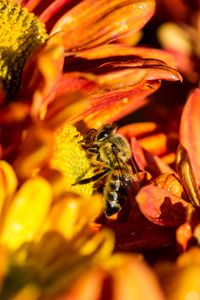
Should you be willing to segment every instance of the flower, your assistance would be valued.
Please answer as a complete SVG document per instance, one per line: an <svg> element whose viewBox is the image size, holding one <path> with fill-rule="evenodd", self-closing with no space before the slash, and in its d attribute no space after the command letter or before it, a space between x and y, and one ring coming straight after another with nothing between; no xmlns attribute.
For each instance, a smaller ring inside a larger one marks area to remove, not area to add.
<svg viewBox="0 0 200 300"><path fill-rule="evenodd" d="M163 291L161 289L154 272L144 260L143 256L140 254L131 254L119 253L113 255L102 267L93 269L80 278L76 284L72 286L68 294L56 300L67 299L79 299L88 298L96 300L102 298L107 298L115 300L124 298L128 300L133 298L137 300L141 299L151 300L155 299L164 300L165 298ZM145 289L142 287L145 286Z"/></svg>
<svg viewBox="0 0 200 300"><path fill-rule="evenodd" d="M161 158L166 164L171 165L174 163L176 150L179 143L179 129L180 119L182 111L182 107L180 105L174 107L170 110L160 106L153 106L153 109L147 109L147 114L145 114L145 122L132 123L119 128L119 133L123 134L130 142L133 148L133 152L134 154L137 147L133 145L136 144L136 139L140 147L152 154L157 156ZM154 174L151 169L152 177L159 174Z"/></svg>
<svg viewBox="0 0 200 300"><path fill-rule="evenodd" d="M60 189L58 194L56 184L50 185L48 181L43 177L38 176L35 178L28 179L17 191L18 181L13 169L6 161L0 161L1 175L3 180L1 182L1 232L0 236L1 270L1 290L0 294L3 299L10 299L16 296L21 297L27 295L30 299L49 298L55 297L61 293L66 292L77 278L92 267L99 265L111 254L114 242L113 235L110 231L106 230L96 234L92 233L89 228L89 224L94 217L99 214L102 206L100 196L94 196L85 200L75 194L65 193L64 189Z"/></svg>
<svg viewBox="0 0 200 300"><path fill-rule="evenodd" d="M120 1L120 5L114 2L111 4L105 0L101 1L87 0L75 5L70 11L68 6L58 1L53 3L42 12L43 7L42 3L37 6L36 2L32 1L27 1L25 5L30 11L37 12L40 21L45 21L50 37L47 42L36 49L29 58L23 70L21 81L21 88L17 96L18 101L25 98L32 102L31 113L35 115L45 113L43 111L49 103L59 96L71 92L78 89L90 95L89 102L90 108L84 112L78 114L80 119L87 115L91 112L95 112L124 98L143 90L149 90L142 93L146 95L152 92L152 87L157 89L159 85L151 83L150 90L146 81L163 79L168 80L181 80L180 74L170 67L175 67L175 62L173 57L161 51L140 48L136 49L118 44L104 45L120 36L126 34L130 31L131 33L136 32L147 22L154 12L155 3L151 0L145 1L131 1L128 3ZM89 19L84 15L91 11L91 7L97 11L95 15L91 13ZM76 63L80 60L83 62L81 68L83 72L76 67ZM118 56L123 56L123 62L119 60L116 64L115 61ZM169 66L162 62L155 60L155 58L165 60ZM46 73L43 66L48 64L49 72ZM81 36L80 32L84 27L85 34ZM99 103L106 97L107 102ZM65 72L62 76L63 62ZM129 63L130 55L134 58ZM112 56L114 61L109 61ZM70 32L73 31L73 39ZM80 16L78 22L76 17ZM61 18L56 17L61 14ZM64 49L66 58L64 59ZM84 41L81 39L84 35ZM151 56L153 60L149 59Z"/></svg>
<svg viewBox="0 0 200 300"><path fill-rule="evenodd" d="M145 98L160 87L160 80L178 81L182 79L181 75L177 72L175 58L164 51L113 43L114 40L138 32L148 21L155 11L155 0L137 1L115 1L99 0L71 1L55 1L49 5L46 1L29 1L0 1L10 17L8 21L2 11L2 19L9 23L13 12L19 12L13 15L13 26L19 28L19 41L23 30L28 34L22 37L24 49L31 47L22 61L16 56L19 65L13 65L16 72L12 77L8 72L0 88L0 118L2 139L1 143L2 157L1 165L2 182L1 192L0 253L2 258L1 279L1 296L5 299L43 299L68 297L68 293L75 293L77 283L84 288L84 276L90 279L90 274L100 274L100 292L103 296L105 290L109 291L107 284L112 277L115 299L121 298L125 287L124 272L128 273L127 294L132 296L137 292L139 300L142 293L147 297L165 299L154 274L139 256L114 255L109 262L114 244L113 234L106 227L99 230L94 222L99 216L103 208L101 196L91 196L93 189L92 183L80 188L74 184L79 177L90 176L93 171L86 155L79 142L82 138L81 134L92 126L97 128L108 121L114 121L148 102ZM148 221L134 224L137 250L149 248L151 234L161 234L160 227ZM174 244L173 230L164 228L166 235L162 241L154 241L152 249L159 246ZM136 286L128 293L131 287L132 277L136 278L140 270L142 283L150 282L147 293ZM29 27L18 26L17 21L21 15L38 25L36 31L30 33ZM27 37L31 34L31 41L38 37L38 31L43 33L37 44L32 45ZM132 233L126 232L125 248L130 250L127 239ZM17 76L17 83L13 91L14 77ZM144 232L149 236L143 244ZM72 126L75 122L81 133ZM6 57L5 44L1 47ZM98 287L99 276L94 281ZM10 32L12 41L11 27L7 26ZM20 43L16 51L20 53ZM72 190L82 195L72 194ZM46 31L41 23L45 23Z"/></svg>
<svg viewBox="0 0 200 300"><path fill-rule="evenodd" d="M175 63L173 57L159 50L140 48L135 48L118 44L105 44L130 32L137 32L147 22L154 12L155 3L151 0L145 1L116 2L85 0L70 9L67 5L58 1L54 2L43 11L43 6L32 1L23 2L21 11L18 2L14 3L3 1L4 6L11 12L17 10L19 14L25 14L29 18L27 11L37 13L38 17L30 16L39 24L38 19L46 22L47 29L49 36L45 33L40 45L27 55L22 65L20 80L22 85L14 96L5 98L2 89L2 104L0 113L2 128L2 158L13 164L18 177L22 181L32 175L35 170L44 168L52 153L51 145L55 141L54 133L64 122L73 123L84 119L85 127L94 124L94 119L98 126L110 117L107 112L112 113L113 108L116 116L129 108L134 109L144 104L143 98L151 93L160 86L159 79L172 80L181 80L180 74L174 69ZM84 17L91 9L92 5L96 7L95 14L91 14L89 19ZM72 183L81 174L72 170L69 176L73 177ZM136 95L132 99L122 102L122 107L116 104L121 100L132 95ZM80 59L83 62L81 68L75 66ZM85 32L83 41L80 31L83 27ZM88 165L87 161L82 170L87 172ZM17 27L18 14L13 21ZM156 58L165 59L170 65ZM117 22L109 23L117 17ZM100 112L101 122L97 120ZM79 152L73 155L79 157ZM73 39L70 32L73 31ZM11 78L10 86L13 86ZM62 165L66 165L65 159ZM102 109L106 115L103 116ZM79 15L80 20L76 21ZM22 36L25 42L26 37Z"/></svg>
<svg viewBox="0 0 200 300"><path fill-rule="evenodd" d="M177 258L175 262L169 261L166 260L155 264L154 268L161 284L162 288L167 299L171 300L192 299L198 299L200 296L200 292L198 282L200 272L199 259L199 247L193 247L186 252L182 254Z"/></svg>
<svg viewBox="0 0 200 300"><path fill-rule="evenodd" d="M154 181L154 185L149 185L141 189L136 197L137 203L138 203L143 214L154 223L176 229L176 236L178 244L180 244L184 251L190 244L196 242L199 244L199 206L200 204L198 166L198 137L199 133L198 129L199 117L199 104L200 94L199 89L196 89L190 96L183 110L180 127L180 144L177 150L176 159L176 165L179 178L177 179L176 175L168 175L167 179L169 182L170 176L174 176L172 180L167 186L166 180L163 174L160 175L160 180L156 179Z"/></svg>

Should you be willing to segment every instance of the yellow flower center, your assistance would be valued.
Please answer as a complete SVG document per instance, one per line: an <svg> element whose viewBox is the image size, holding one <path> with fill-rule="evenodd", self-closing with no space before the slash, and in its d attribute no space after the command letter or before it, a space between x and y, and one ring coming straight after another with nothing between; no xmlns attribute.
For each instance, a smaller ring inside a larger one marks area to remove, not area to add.
<svg viewBox="0 0 200 300"><path fill-rule="evenodd" d="M12 4L12 1L0 0L0 80L2 81L4 88L6 92L7 100L13 97L20 85L20 81L22 70L27 59L36 47L45 42L48 37L44 24L40 23L33 13L28 13L28 9L24 8L22 10L19 3Z"/></svg>
<svg viewBox="0 0 200 300"><path fill-rule="evenodd" d="M82 185L77 184L73 186L71 185L85 178L89 178L93 175L93 171L89 161L86 153L82 148L80 143L78 143L82 138L82 137L75 127L69 124L65 124L55 132L55 144L52 158L50 164L52 168L57 170L61 172L66 178L66 190L71 190L78 193L84 197L90 197L93 192L93 183L90 183Z"/></svg>

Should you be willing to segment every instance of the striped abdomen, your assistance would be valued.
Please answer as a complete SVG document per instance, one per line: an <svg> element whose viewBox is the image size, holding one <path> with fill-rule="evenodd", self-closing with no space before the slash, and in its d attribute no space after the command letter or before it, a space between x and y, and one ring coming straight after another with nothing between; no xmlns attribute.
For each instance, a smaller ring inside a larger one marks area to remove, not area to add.
<svg viewBox="0 0 200 300"><path fill-rule="evenodd" d="M117 167L119 168L112 169L108 175L104 189L105 208L105 212L107 216L110 216L118 212L121 208L125 201L127 197L131 181L130 175L127 169Z"/></svg>

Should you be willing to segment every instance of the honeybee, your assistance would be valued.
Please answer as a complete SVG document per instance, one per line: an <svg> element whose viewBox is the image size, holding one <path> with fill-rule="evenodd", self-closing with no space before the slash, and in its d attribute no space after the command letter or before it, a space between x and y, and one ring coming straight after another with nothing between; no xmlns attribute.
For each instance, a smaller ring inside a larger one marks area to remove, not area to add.
<svg viewBox="0 0 200 300"><path fill-rule="evenodd" d="M82 148L96 156L96 161L103 164L100 172L89 178L83 179L74 184L86 184L90 182L96 182L101 178L106 176L105 184L103 189L103 193L105 201L105 212L106 216L110 216L116 213L120 210L124 203L127 197L132 181L136 183L135 185L139 190L140 178L137 180L132 171L131 167L127 165L127 161L132 158L132 152L129 143L126 138L116 132L117 126L113 124L109 123L109 124L104 125L97 130L93 129L89 130L84 136L82 140L81 139Z"/></svg>

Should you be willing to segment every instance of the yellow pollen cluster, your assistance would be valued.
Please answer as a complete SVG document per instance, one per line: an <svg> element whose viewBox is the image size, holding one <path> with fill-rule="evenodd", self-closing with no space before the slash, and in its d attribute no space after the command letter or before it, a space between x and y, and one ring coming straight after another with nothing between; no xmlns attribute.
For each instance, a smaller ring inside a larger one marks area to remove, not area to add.
<svg viewBox="0 0 200 300"><path fill-rule="evenodd" d="M78 193L84 197L90 197L93 192L93 183L90 183L82 185L76 184L78 185L71 186L78 181L85 178L90 178L93 174L93 170L87 157L86 152L82 148L80 143L77 143L83 138L73 125L65 124L55 132L55 144L52 158L50 164L52 168L57 170L61 172L66 178L66 191L73 191Z"/></svg>
<svg viewBox="0 0 200 300"><path fill-rule="evenodd" d="M22 70L27 59L36 47L45 42L48 37L44 24L40 23L33 13L28 13L28 9L24 8L22 10L19 3L12 4L12 1L0 0L0 79L2 82L7 95L7 99L10 99L16 92L20 85L20 81Z"/></svg>

